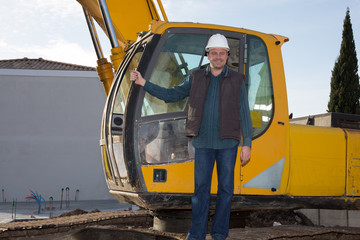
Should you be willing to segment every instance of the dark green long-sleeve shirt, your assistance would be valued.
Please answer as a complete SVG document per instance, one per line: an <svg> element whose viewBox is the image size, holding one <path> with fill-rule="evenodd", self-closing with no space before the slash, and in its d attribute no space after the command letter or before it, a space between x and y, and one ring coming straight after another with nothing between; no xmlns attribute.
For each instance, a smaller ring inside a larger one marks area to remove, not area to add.
<svg viewBox="0 0 360 240"><path fill-rule="evenodd" d="M220 80L223 76L226 70L226 66L220 75L215 77L211 73L211 77L204 106L203 118L201 124L200 130L198 135L194 137L192 142L195 148L202 148L223 149L232 147L240 143L235 139L220 139L219 132L219 96ZM169 89L161 87L150 82L146 81L144 88L148 93L166 102L175 102L189 96L191 84L191 78L189 75L181 85ZM240 118L243 140L243 146L251 146L252 132L252 126L245 84L242 84L240 91Z"/></svg>

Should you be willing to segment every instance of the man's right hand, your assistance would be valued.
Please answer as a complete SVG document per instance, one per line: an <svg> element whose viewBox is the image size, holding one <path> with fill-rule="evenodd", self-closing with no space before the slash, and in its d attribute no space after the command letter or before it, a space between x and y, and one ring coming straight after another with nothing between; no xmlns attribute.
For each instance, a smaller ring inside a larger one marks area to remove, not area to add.
<svg viewBox="0 0 360 240"><path fill-rule="evenodd" d="M136 70L133 70L130 74L130 81L132 81L136 84L142 86L144 86L146 82L146 80L142 77L141 73Z"/></svg>
<svg viewBox="0 0 360 240"><path fill-rule="evenodd" d="M249 146L243 146L240 153L241 165L244 166L250 161L251 149Z"/></svg>

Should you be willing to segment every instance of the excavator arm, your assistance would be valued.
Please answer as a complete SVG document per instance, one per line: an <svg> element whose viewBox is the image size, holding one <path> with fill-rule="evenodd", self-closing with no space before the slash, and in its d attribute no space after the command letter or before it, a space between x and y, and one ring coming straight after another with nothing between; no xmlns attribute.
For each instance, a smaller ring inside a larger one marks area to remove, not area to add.
<svg viewBox="0 0 360 240"><path fill-rule="evenodd" d="M132 42L136 41L140 32L148 31L151 24L154 25L163 22L167 22L168 20L160 0L157 0L157 7L153 0L134 0L128 1L122 0L77 0L83 7L90 31L98 57L98 65L97 69L100 79L103 83L106 95L107 95L113 80L113 72L117 70L125 54L126 49ZM92 20L94 19L106 34L110 41L112 49L111 50L112 55L110 56L112 64L108 63L106 58L102 54L101 46L98 40L96 31ZM161 19L158 9L160 10L162 17Z"/></svg>

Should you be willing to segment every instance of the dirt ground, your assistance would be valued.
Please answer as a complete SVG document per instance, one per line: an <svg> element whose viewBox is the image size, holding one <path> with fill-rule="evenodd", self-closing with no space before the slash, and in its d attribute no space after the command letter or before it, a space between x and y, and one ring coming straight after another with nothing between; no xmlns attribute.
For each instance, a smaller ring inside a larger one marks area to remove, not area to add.
<svg viewBox="0 0 360 240"><path fill-rule="evenodd" d="M147 210L129 211L107 212L94 212L88 213L81 210L77 209L62 216L48 219L7 223L0 223L0 239L99 239L101 235L101 239L135 239L139 240L146 239L185 239L187 233L172 233L155 231L152 227L153 219ZM238 223L241 227L231 228L228 239L234 240L241 239L249 240L257 239L261 240L280 239L360 239L360 228L330 227L315 226L305 216L298 212L290 210L279 211L271 210L264 210L260 211L250 212L245 213L237 218ZM212 236L208 235L206 239L210 240Z"/></svg>

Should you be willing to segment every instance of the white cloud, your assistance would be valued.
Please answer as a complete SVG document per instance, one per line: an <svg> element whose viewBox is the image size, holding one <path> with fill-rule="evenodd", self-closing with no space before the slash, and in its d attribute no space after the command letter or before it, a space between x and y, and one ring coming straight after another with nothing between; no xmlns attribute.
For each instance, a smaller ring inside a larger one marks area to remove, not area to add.
<svg viewBox="0 0 360 240"><path fill-rule="evenodd" d="M32 1L26 0L18 0L16 1L12 1L12 3L8 4L8 12L17 13L21 13L24 15L18 15L18 18L22 18L25 16L45 16L49 18L65 18L67 17L76 18L78 12L82 13L81 6L77 1L73 0L30 0ZM78 16L82 18L82 15Z"/></svg>
<svg viewBox="0 0 360 240"><path fill-rule="evenodd" d="M15 44L13 45L0 40L0 52L2 52L2 58L4 59L21 58L25 57L32 58L43 58L49 60L78 64L89 66L96 66L96 56L94 51L88 51L81 47L78 43L70 42L61 38L56 40L51 40L45 45L20 45Z"/></svg>
<svg viewBox="0 0 360 240"><path fill-rule="evenodd" d="M33 50L40 55L44 57L42 58L72 63L76 63L85 65L90 66L96 66L96 56L94 51L88 51L82 48L78 43L70 42L63 40L53 40L49 42L46 46L38 46Z"/></svg>
<svg viewBox="0 0 360 240"><path fill-rule="evenodd" d="M96 65L96 56L92 46L82 9L80 4L74 0L19 0L15 1L10 1L0 6L0 14L3 18L9 20L0 22L0 30L4 33L0 37L0 43L1 59L10 59L27 57L30 58L36 58L40 57L46 59L64 62L94 66Z"/></svg>

